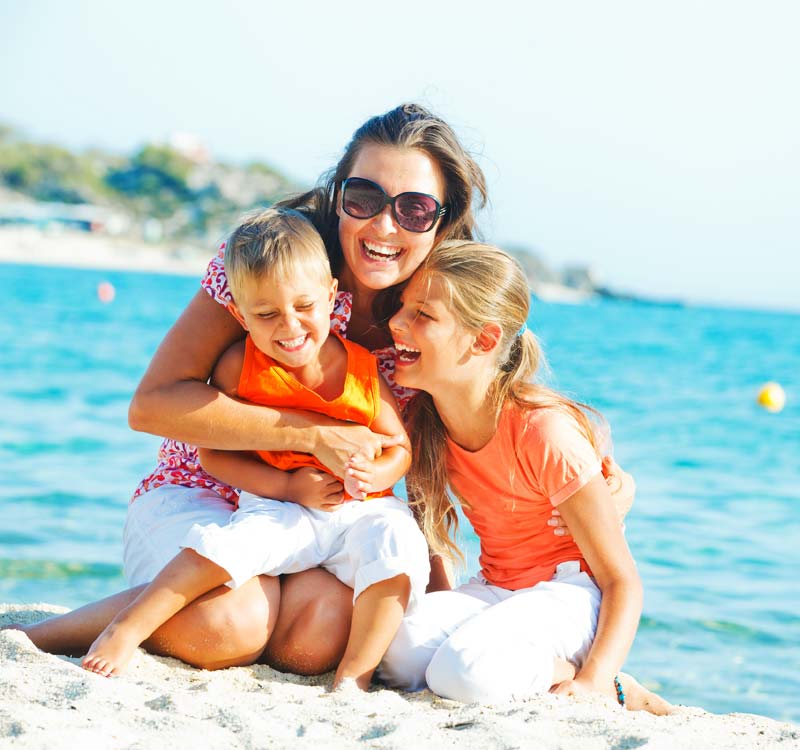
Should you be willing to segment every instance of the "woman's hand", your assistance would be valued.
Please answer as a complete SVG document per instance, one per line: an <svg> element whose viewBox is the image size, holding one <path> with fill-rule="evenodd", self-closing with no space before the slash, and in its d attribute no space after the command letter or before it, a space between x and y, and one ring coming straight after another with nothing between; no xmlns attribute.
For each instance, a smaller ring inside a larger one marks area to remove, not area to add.
<svg viewBox="0 0 800 750"><path fill-rule="evenodd" d="M312 467L301 467L290 474L288 482L288 490L289 500L305 507L331 512L339 508L344 500L342 483L330 474Z"/></svg>
<svg viewBox="0 0 800 750"><path fill-rule="evenodd" d="M611 493L615 508L620 520L624 525L624 520L633 505L636 486L632 475L624 471L614 460L611 456L607 456L602 459L602 472ZM569 536L570 532L566 523L557 509L553 509L547 525L553 527L553 533L557 536Z"/></svg>
<svg viewBox="0 0 800 750"><path fill-rule="evenodd" d="M353 455L360 454L371 459L377 458L386 448L403 443L406 439L405 435L384 435L373 432L365 426L335 420L331 420L326 424L314 427L315 438L313 448L310 452L336 476L346 477L347 465Z"/></svg>

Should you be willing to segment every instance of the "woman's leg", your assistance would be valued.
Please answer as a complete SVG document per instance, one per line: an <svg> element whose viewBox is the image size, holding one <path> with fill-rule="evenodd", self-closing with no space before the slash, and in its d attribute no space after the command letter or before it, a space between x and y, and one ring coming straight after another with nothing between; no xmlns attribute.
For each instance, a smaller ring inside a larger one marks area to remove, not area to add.
<svg viewBox="0 0 800 750"><path fill-rule="evenodd" d="M234 591L223 585L199 598L165 623L142 646L151 653L177 658L191 665L209 670L255 663L262 653L276 622L280 600L279 580L260 575ZM145 586L140 585L62 615L21 628L38 648L51 653L81 656L117 614L134 600Z"/></svg>
<svg viewBox="0 0 800 750"><path fill-rule="evenodd" d="M304 675L321 674L335 669L344 654L349 634L353 608L353 591L321 567L310 570L281 577L281 605L272 635L260 660L281 671Z"/></svg>

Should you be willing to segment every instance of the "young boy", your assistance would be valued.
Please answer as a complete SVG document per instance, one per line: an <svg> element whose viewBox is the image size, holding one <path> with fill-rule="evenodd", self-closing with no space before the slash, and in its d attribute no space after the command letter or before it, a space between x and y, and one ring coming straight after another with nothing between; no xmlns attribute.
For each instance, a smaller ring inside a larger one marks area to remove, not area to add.
<svg viewBox="0 0 800 750"><path fill-rule="evenodd" d="M281 575L322 565L354 589L354 612L348 645L334 679L334 688L350 678L364 690L407 610L424 592L429 573L427 544L407 506L390 493L410 465L410 447L394 397L377 370L377 360L366 350L330 332L330 320L337 289L322 240L311 224L298 212L272 208L238 226L225 247L225 267L235 304L232 312L248 332L246 340L231 347L218 362L211 381L227 394L267 406L300 408L363 424L378 433L402 436L399 444L384 448L380 456L353 455L342 480L331 476L313 455L286 451L250 453L200 449L203 468L219 479L244 490L228 526L193 526L178 554L128 608L123 609L95 641L82 662L85 668L107 676L120 672L140 643L175 613L201 595L224 583L235 588L257 574Z"/></svg>

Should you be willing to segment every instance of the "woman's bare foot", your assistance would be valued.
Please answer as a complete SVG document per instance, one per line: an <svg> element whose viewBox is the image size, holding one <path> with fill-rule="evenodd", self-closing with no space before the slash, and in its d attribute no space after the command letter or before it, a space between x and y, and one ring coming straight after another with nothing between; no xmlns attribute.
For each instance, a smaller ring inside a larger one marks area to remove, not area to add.
<svg viewBox="0 0 800 750"><path fill-rule="evenodd" d="M635 711L643 710L656 715L670 715L674 710L674 706L660 696L641 685L635 678L628 674L620 672L618 676L625 695L625 705L628 710Z"/></svg>
<svg viewBox="0 0 800 750"><path fill-rule="evenodd" d="M142 640L135 628L131 627L125 623L111 623L91 645L88 652L82 661L83 668L106 677L123 673L125 668Z"/></svg>

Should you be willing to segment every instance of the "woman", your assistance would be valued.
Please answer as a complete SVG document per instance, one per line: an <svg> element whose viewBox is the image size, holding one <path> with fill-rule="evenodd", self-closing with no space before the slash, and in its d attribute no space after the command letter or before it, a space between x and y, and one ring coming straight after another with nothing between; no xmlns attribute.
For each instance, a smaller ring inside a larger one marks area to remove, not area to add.
<svg viewBox="0 0 800 750"><path fill-rule="evenodd" d="M312 453L338 477L354 451L378 453L391 439L358 426L304 413L266 409L235 401L207 384L217 358L245 333L226 309L230 299L220 256L212 262L201 289L161 343L134 396L128 416L131 428L170 437L162 447L158 469L140 484L129 509L124 542L126 575L134 588L52 620L25 629L35 644L46 651L84 653L99 632L176 553L181 541L193 523L225 523L233 508L236 490L219 483L200 469L193 446L232 450L292 450ZM338 323L350 338L377 353L383 375L392 382L394 351L385 323L396 307L397 287L407 280L434 246L445 239L471 239L476 232L473 207L486 204L485 176L446 123L418 105L406 104L369 120L356 131L337 166L326 175L318 188L285 203L306 214L322 234L341 291ZM319 569L284 577L281 581L261 576L233 591L221 586L190 605L166 623L144 645L148 650L209 669L248 664L260 659L277 668L301 674L321 673L336 666L347 642L353 593L325 571ZM430 590L450 587L440 558L433 558ZM436 210L421 224L417 212L420 204Z"/></svg>

